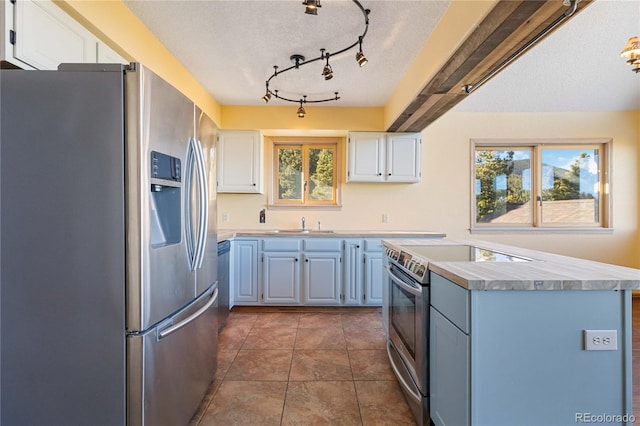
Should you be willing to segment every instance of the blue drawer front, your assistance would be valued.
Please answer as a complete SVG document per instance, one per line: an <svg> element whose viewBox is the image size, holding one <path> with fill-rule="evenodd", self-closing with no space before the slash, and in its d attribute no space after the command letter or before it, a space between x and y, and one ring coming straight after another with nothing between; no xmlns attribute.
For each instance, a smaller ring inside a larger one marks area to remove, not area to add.
<svg viewBox="0 0 640 426"><path fill-rule="evenodd" d="M470 304L470 296L469 291L435 273L430 272L431 292L431 305L441 313L465 333L469 335L470 329L470 320L469 316Z"/></svg>

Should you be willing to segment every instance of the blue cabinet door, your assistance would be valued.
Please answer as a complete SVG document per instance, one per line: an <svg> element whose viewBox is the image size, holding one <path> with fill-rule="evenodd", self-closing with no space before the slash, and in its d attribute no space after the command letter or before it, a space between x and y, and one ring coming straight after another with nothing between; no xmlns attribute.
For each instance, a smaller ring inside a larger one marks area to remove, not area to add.
<svg viewBox="0 0 640 426"><path fill-rule="evenodd" d="M430 314L430 416L436 426L458 426L469 425L470 411L470 392L469 337L435 309L431 306Z"/></svg>

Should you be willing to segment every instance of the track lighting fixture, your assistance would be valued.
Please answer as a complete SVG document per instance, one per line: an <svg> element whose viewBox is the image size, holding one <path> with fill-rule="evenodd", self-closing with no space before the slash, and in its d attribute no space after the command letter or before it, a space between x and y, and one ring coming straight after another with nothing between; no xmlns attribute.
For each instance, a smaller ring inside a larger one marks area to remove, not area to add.
<svg viewBox="0 0 640 426"><path fill-rule="evenodd" d="M356 54L356 60L359 66L362 67L368 63L368 61L364 54L362 50L362 40L363 36L359 37L359 50Z"/></svg>
<svg viewBox="0 0 640 426"><path fill-rule="evenodd" d="M320 0L306 0L301 3L306 6L305 10L305 14L317 15L317 9L321 7Z"/></svg>
<svg viewBox="0 0 640 426"><path fill-rule="evenodd" d="M333 71L330 65L329 64L329 60L330 54L326 52L325 58L326 56L326 64L323 69L322 75L323 75L325 80L329 80L333 78ZM324 50L326 49L321 49L321 56L324 55Z"/></svg>
<svg viewBox="0 0 640 426"><path fill-rule="evenodd" d="M285 101L299 103L299 107L297 111L297 116L303 119L306 113L303 104L310 103L319 103L332 101L336 101L340 99L338 92L334 92L335 96L330 98L317 99L307 100L307 96L303 94L303 98L295 99L285 97L278 94L278 89L271 90L269 86L271 81L280 74L320 60L326 60L321 74L326 81L332 79L334 75L333 70L329 62L330 56L335 56L343 53L357 46L359 50L356 54L356 61L360 67L364 66L368 61L362 50L362 42L368 31L370 10L364 8L358 0L352 0L362 13L364 18L364 30L355 42L348 46L331 54L325 53L325 49L320 49L322 53L318 57L307 60L302 54L294 54L289 57L294 64L278 72L278 66L274 66L274 72L265 82L266 88L266 92L262 98L267 104L272 96ZM317 9L321 7L320 0L305 0L301 3L305 6L305 14L317 15Z"/></svg>
<svg viewBox="0 0 640 426"><path fill-rule="evenodd" d="M306 112L303 106L303 102L306 102L306 94L303 101L302 99L298 102L300 102L300 105L297 111L297 114L298 118L304 118L306 113Z"/></svg>
<svg viewBox="0 0 640 426"><path fill-rule="evenodd" d="M640 36L636 36L630 38L621 53L621 57L625 59L628 65L632 67L632 71L639 73L640 71Z"/></svg>

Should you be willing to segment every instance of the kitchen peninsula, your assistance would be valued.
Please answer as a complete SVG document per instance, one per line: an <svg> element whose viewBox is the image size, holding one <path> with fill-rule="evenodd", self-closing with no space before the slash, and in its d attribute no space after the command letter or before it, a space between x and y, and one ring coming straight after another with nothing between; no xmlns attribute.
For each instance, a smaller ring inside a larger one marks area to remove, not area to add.
<svg viewBox="0 0 640 426"><path fill-rule="evenodd" d="M428 346L429 397L424 408L436 425L489 424L532 424L541 425L582 423L598 419L611 424L629 424L634 421L632 406L631 290L640 288L640 270L622 267L481 241L439 240L421 241L407 240L383 240L389 260L409 270L428 274L429 289ZM465 257L453 254L452 250L467 253Z"/></svg>

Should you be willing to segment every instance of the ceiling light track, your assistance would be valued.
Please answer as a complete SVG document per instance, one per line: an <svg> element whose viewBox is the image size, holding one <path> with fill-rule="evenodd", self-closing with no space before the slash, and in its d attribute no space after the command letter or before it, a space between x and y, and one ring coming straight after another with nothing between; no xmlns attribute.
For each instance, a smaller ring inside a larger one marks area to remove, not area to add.
<svg viewBox="0 0 640 426"><path fill-rule="evenodd" d="M289 57L294 64L279 71L279 66L274 66L274 73L265 81L266 91L262 98L267 104L272 97L289 102L299 103L298 113L298 117L303 118L306 113L303 107L304 103L319 103L332 101L336 101L340 99L339 92L335 92L333 97L314 99L307 99L307 95L303 95L303 97L298 99L287 98L278 94L279 90L270 88L270 84L273 79L281 74L291 70L298 69L302 66L318 61L326 61L321 74L325 80L329 80L333 78L333 70L329 62L330 58L348 51L358 46L358 50L355 57L357 64L362 68L368 61L362 50L362 43L368 31L370 10L364 8L358 0L352 0L363 14L364 20L364 29L362 33L355 42L342 49L332 53L327 52L324 48L320 49L320 56L307 60L303 55L298 54L294 54ZM305 11L306 14L317 15L318 8L322 7L319 0L305 0L302 4L306 6Z"/></svg>
<svg viewBox="0 0 640 426"><path fill-rule="evenodd" d="M541 31L523 45L502 62L492 69L474 84L468 84L463 86L463 90L466 94L470 94L489 80L536 43L555 28L575 13L577 9L577 5L580 0L563 0L563 5L570 6L561 16L557 18Z"/></svg>

